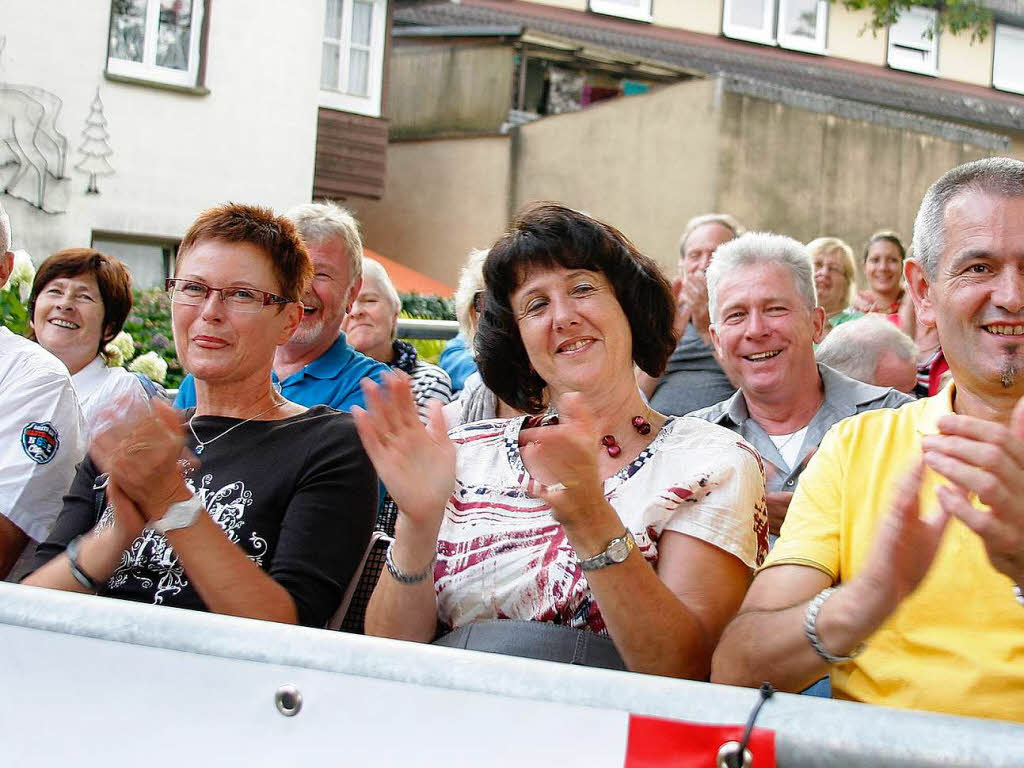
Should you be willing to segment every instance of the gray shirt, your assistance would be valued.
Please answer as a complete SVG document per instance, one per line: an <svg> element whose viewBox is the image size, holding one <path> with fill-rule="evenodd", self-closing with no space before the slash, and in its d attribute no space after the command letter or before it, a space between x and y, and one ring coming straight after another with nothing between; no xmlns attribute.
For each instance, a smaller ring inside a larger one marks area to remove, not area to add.
<svg viewBox="0 0 1024 768"><path fill-rule="evenodd" d="M824 401L808 424L795 467L788 466L772 440L757 421L749 415L742 389L731 397L712 406L695 411L689 415L723 426L737 433L754 446L763 458L778 470L766 483L766 492L794 491L800 475L805 467L808 454L819 445L829 428L843 419L864 411L882 408L896 408L913 401L912 397L893 389L874 386L850 378L829 367L819 364L818 369L824 388Z"/></svg>
<svg viewBox="0 0 1024 768"><path fill-rule="evenodd" d="M669 360L666 369L650 400L651 407L665 415L683 415L716 403L733 394L736 390L720 366L712 351L703 341L691 322L689 323Z"/></svg>

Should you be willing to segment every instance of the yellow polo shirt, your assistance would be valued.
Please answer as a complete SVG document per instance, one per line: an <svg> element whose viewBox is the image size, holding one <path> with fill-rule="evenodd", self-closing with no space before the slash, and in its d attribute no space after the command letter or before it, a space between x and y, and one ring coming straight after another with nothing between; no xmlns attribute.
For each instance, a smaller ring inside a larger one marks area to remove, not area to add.
<svg viewBox="0 0 1024 768"><path fill-rule="evenodd" d="M981 539L957 519L951 520L931 569L920 586L868 640L865 651L851 662L835 666L831 673L833 696L875 704L1024 722L1024 607L1015 600L1012 581L991 566ZM892 410L869 411L844 420L830 430L800 480L778 540L761 569L783 564L804 565L820 569L838 583L854 578L869 557L879 523L890 508L892 490L921 454L921 436L937 433L937 419L952 411L952 385L935 396ZM935 488L946 480L927 469L921 495L921 513L927 517L936 507Z"/></svg>

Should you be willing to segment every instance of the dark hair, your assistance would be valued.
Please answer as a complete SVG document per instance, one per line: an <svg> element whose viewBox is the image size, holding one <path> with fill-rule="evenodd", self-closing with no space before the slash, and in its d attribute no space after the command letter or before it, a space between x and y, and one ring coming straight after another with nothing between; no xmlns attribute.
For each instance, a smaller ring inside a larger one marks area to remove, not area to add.
<svg viewBox="0 0 1024 768"><path fill-rule="evenodd" d="M71 248L54 253L41 264L34 279L28 303L28 317L33 318L38 295L55 279L76 277L85 274L93 274L99 288L104 308L103 327L97 353L120 332L133 305L131 274L121 261L90 248ZM34 329L29 337L35 340Z"/></svg>
<svg viewBox="0 0 1024 768"><path fill-rule="evenodd" d="M556 203L539 203L520 212L509 229L492 247L484 265L486 292L474 343L478 365L483 382L496 396L513 407L532 414L544 410L543 394L546 382L532 369L509 298L531 270L556 268L583 269L602 273L611 285L631 327L634 363L653 377L660 375L675 346L672 328L676 306L670 285L655 262L643 254L618 230L591 217Z"/></svg>
<svg viewBox="0 0 1024 768"><path fill-rule="evenodd" d="M230 203L203 210L187 231L178 250L175 266L176 273L185 254L201 241L216 240L233 243L250 243L265 252L280 283L280 294L294 301L300 300L312 278L313 268L306 246L293 223L283 216L277 216L270 208Z"/></svg>
<svg viewBox="0 0 1024 768"><path fill-rule="evenodd" d="M897 247L900 253L901 262L906 258L906 250L899 237L895 232L887 230L883 230L873 233L865 244L863 252L862 261L866 261L871 247L875 242L882 241L886 241L891 243Z"/></svg>

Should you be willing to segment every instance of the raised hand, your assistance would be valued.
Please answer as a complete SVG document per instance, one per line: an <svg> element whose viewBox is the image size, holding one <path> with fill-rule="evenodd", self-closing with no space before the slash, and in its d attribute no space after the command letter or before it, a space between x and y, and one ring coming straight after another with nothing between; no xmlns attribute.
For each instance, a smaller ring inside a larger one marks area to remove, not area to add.
<svg viewBox="0 0 1024 768"><path fill-rule="evenodd" d="M689 314L688 321L692 322L697 332L706 343L709 336L709 329L710 321L706 278L702 272L691 276L682 281L677 298L677 303L681 306L685 306Z"/></svg>
<svg viewBox="0 0 1024 768"><path fill-rule="evenodd" d="M146 519L163 516L167 502L182 490L184 484L178 463L183 455L185 442L184 431L177 411L167 404L155 399L147 403L134 398L126 400L119 399L103 410L101 425L96 431L90 446L90 454L100 470L109 473L111 482L136 505Z"/></svg>
<svg viewBox="0 0 1024 768"><path fill-rule="evenodd" d="M584 522L593 514L606 511L607 502L604 497L603 486L597 459L601 438L587 409L583 406L579 393L568 393L559 399L559 418L557 424L523 432L520 439L532 443L532 462L543 469L545 476L555 479L550 484L531 490L532 494L550 504L554 518L565 526Z"/></svg>
<svg viewBox="0 0 1024 768"><path fill-rule="evenodd" d="M883 520L876 538L873 550L860 576L872 584L871 597L879 603L872 608L886 616L917 588L930 568L950 517L948 513L941 508L927 519L920 518L920 491L924 470L924 463L918 463L898 484L890 512Z"/></svg>
<svg viewBox="0 0 1024 768"><path fill-rule="evenodd" d="M1024 398L1016 404L1007 426L967 416L949 414L938 421L939 434L924 437L922 443L926 463L952 484L936 490L940 506L947 514L954 515L981 537L992 565L1019 585L1024 584ZM972 491L989 510L978 509L969 501Z"/></svg>
<svg viewBox="0 0 1024 768"><path fill-rule="evenodd" d="M677 276L672 281L672 288L677 307L673 322L673 334L677 342L682 336L691 319L692 309L684 294L685 278Z"/></svg>
<svg viewBox="0 0 1024 768"><path fill-rule="evenodd" d="M402 372L385 374L383 387L363 378L361 385L366 398L367 408L354 407L352 411L360 438L384 485L409 523L436 536L446 503L455 486L455 447L448 437L439 401L430 402L429 422L426 427L420 422L410 388L409 377Z"/></svg>
<svg viewBox="0 0 1024 768"><path fill-rule="evenodd" d="M859 312L867 314L876 311L877 301L875 295L869 290L862 290L857 293L852 304L852 308Z"/></svg>

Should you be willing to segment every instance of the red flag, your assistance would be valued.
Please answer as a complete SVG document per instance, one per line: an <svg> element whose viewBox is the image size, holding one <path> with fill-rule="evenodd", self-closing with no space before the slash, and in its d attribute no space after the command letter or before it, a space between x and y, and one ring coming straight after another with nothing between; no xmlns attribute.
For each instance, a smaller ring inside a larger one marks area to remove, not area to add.
<svg viewBox="0 0 1024 768"><path fill-rule="evenodd" d="M630 715L626 757L623 768L714 768L717 754L722 744L731 741L740 742L744 728L740 725L712 725L634 715ZM775 768L774 731L754 727L748 746L753 756L752 768Z"/></svg>

